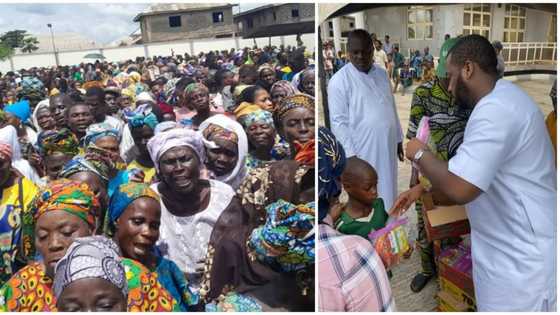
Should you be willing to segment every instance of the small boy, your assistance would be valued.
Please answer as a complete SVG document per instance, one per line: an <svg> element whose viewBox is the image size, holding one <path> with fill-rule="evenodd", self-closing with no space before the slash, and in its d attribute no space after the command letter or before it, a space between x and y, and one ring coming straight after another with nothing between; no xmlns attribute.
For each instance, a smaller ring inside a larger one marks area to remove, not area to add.
<svg viewBox="0 0 560 315"><path fill-rule="evenodd" d="M383 199L378 198L377 186L378 182L378 176L374 168L365 161L356 157L348 158L345 169L342 175L342 182L344 189L348 195L348 202L343 206L341 214L335 225L336 229L344 234L357 235L361 236L367 239L370 232L384 227L388 219L388 215L385 210Z"/></svg>

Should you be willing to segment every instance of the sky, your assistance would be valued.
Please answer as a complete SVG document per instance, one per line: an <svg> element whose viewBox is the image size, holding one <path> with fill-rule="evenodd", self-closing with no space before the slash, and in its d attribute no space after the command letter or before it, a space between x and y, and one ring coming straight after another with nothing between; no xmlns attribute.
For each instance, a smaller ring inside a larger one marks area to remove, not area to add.
<svg viewBox="0 0 560 315"><path fill-rule="evenodd" d="M22 29L36 35L40 34L45 35L50 34L47 24L51 22L54 34L61 33L78 33L87 39L93 40L97 43L106 44L125 37L139 29L139 23L133 22L133 18L140 12L148 8L150 3L115 4L109 3L77 3L55 4L14 4L1 3L0 8L0 34L16 29ZM250 3L240 5L241 12L263 5L261 4ZM237 13L239 9L234 7L232 12Z"/></svg>

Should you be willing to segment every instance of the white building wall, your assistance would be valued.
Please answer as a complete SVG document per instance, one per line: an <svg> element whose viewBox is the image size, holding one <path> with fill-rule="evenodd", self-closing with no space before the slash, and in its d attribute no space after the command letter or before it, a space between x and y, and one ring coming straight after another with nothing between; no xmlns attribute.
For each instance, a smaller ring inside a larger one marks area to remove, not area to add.
<svg viewBox="0 0 560 315"><path fill-rule="evenodd" d="M228 50L235 48L253 47L254 43L252 39L239 39L239 47L237 47L234 38L226 38L222 39L210 39L162 43L130 46L125 47L109 48L86 50L64 51L59 53L60 65L76 65L82 62L91 62L91 59L82 59L85 54L102 52L107 61L114 62L134 59L139 56L147 57L151 57L155 55L167 56L171 55L171 48L177 54L183 54L186 52L190 54L197 54L201 52L208 52L212 50ZM14 69L11 68L9 59L0 62L0 72L4 73L11 70L15 70L26 69L34 67L48 67L56 65L54 54L50 53L42 53L36 54L26 54L16 55L12 57ZM283 41L285 46L289 45L293 46L297 46L296 35L277 37L271 37L271 45L280 46ZM302 34L301 39L308 50L314 51L315 43L315 34ZM269 44L268 38L258 38L256 40L258 47L263 47Z"/></svg>
<svg viewBox="0 0 560 315"><path fill-rule="evenodd" d="M526 13L527 15L526 23L525 36L524 41L531 42L546 42L547 40L548 30L552 15L552 13L535 10L531 9L527 9Z"/></svg>

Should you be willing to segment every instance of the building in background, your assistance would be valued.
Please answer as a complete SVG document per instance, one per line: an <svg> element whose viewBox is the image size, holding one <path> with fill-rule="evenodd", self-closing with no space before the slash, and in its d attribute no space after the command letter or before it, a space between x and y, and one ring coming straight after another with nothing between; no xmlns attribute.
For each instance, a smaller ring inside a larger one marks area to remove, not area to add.
<svg viewBox="0 0 560 315"><path fill-rule="evenodd" d="M244 38L252 38L306 34L315 32L315 12L313 3L288 3L284 4L271 4L252 9L235 15L234 20L240 36Z"/></svg>
<svg viewBox="0 0 560 315"><path fill-rule="evenodd" d="M134 22L139 22L142 36L142 43L147 43L187 39L208 38L224 38L233 37L235 32L232 9L233 5L229 4L198 4L179 3L175 4L156 4L152 5L145 11L140 13L134 17Z"/></svg>
<svg viewBox="0 0 560 315"><path fill-rule="evenodd" d="M432 54L436 57L447 33L451 36L474 34L483 35L491 41L498 40L504 44L503 55L506 63L512 64L550 60L556 63L556 33L557 27L556 4L481 4L474 3L470 4L436 4L430 5L360 4L361 8L347 6L339 10L347 10L348 14L342 15L327 20L321 24L321 36L323 42L333 40L337 50L345 50L345 20L349 17L354 20L354 28L363 28L371 33L375 33L380 41L388 34L392 43L399 45L402 53L407 57L416 50L423 51L424 47L429 47Z"/></svg>

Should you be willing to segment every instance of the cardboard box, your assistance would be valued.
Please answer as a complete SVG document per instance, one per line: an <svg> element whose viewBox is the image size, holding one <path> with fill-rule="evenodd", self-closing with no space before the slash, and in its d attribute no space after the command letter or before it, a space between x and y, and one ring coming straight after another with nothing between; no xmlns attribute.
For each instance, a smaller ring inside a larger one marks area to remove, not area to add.
<svg viewBox="0 0 560 315"><path fill-rule="evenodd" d="M440 277L439 279L440 287L441 291L446 292L452 295L454 299L462 302L468 305L469 308L476 310L476 302L474 297L469 295L454 284L445 278Z"/></svg>
<svg viewBox="0 0 560 315"><path fill-rule="evenodd" d="M463 292L466 296L471 297L473 301L475 296L474 285L472 278L472 262L470 248L463 245L458 245L444 250L438 258L438 268L439 278L445 280L454 285Z"/></svg>
<svg viewBox="0 0 560 315"><path fill-rule="evenodd" d="M423 203L422 213L423 213L426 230L428 240L431 241L452 237L456 237L471 233L470 232L470 227L464 206L436 206L434 205L430 194L425 194L422 199Z"/></svg>
<svg viewBox="0 0 560 315"><path fill-rule="evenodd" d="M465 303L455 299L451 294L443 291L439 291L437 295L439 302L439 307L440 311L447 312L474 312L475 310L474 308L470 307Z"/></svg>

